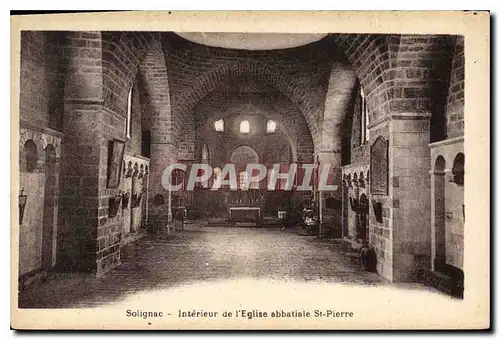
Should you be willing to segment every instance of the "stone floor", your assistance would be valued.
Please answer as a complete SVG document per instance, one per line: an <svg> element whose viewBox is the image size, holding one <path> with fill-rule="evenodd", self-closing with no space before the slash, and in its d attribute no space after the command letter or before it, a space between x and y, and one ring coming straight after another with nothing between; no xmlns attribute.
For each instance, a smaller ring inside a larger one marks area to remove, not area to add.
<svg viewBox="0 0 500 340"><path fill-rule="evenodd" d="M184 231L169 235L165 234L147 236L122 249L122 264L99 278L91 277L80 274L65 274L56 279L31 288L21 293L19 300L19 308L65 308L88 307L112 303L120 300L124 297L155 289L167 289L193 283L225 279L271 279L285 281L336 283L346 283L362 285L391 285L375 273L365 272L340 254L339 247L332 240L322 240L309 236L298 236L294 230L242 228L202 227L195 225L187 225Z"/></svg>

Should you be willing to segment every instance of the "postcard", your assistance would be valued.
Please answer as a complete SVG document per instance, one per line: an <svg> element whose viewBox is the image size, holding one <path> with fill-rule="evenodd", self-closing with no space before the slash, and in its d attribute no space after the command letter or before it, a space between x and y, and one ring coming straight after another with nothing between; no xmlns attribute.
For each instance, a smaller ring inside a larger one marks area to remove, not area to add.
<svg viewBox="0 0 500 340"><path fill-rule="evenodd" d="M490 327L489 115L490 33L488 12L373 12L225 12L140 11L78 14L24 15L11 17L12 37L11 279L11 327L16 329L179 330L301 330L486 329Z"/></svg>

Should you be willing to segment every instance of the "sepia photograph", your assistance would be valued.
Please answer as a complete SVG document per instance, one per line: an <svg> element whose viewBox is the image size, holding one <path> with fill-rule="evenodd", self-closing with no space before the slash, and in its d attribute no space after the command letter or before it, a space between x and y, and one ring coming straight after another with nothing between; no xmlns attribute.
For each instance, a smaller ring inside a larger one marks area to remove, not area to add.
<svg viewBox="0 0 500 340"><path fill-rule="evenodd" d="M413 29L410 13L394 12L342 14L334 13L281 13L216 12L203 15L175 12L131 12L121 13L51 15L62 20L44 20L45 15L12 17L12 257L11 326L16 329L481 329L489 328L489 16L487 12L414 13ZM381 21L377 30L367 23Z"/></svg>

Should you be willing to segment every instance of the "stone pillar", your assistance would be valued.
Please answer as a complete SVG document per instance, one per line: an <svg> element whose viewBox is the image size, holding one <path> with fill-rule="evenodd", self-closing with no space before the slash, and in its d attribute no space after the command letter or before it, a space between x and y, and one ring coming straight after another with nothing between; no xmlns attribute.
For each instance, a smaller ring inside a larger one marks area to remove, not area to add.
<svg viewBox="0 0 500 340"><path fill-rule="evenodd" d="M389 173L389 194L392 198L392 237L393 281L413 281L417 270L428 267L431 261L431 230L429 226L431 219L431 186L429 173L430 167L430 150L428 146L430 139L430 114L406 114L393 116L390 122Z"/></svg>
<svg viewBox="0 0 500 340"><path fill-rule="evenodd" d="M103 96L102 91L103 87L101 37L100 32L67 32L64 53L65 59L60 61L68 69L65 82L63 133L60 175L60 205L58 223L58 247L57 266L65 270L74 270L97 273L98 269L99 244L105 245L104 235L99 234L99 226L107 217L107 209L99 209L99 183L101 168L101 114ZM98 241L101 237L102 242Z"/></svg>
<svg viewBox="0 0 500 340"><path fill-rule="evenodd" d="M164 188L161 183L161 177L166 167L177 160L173 137L173 129L167 70L164 54L162 50L160 42L156 42L154 47L149 51L140 67L140 88L142 92L148 94L146 103L143 109L147 111L146 115L150 118L151 136L151 150L149 171L148 218L149 230L155 231L166 228L169 232L169 224L172 218L171 207L171 193Z"/></svg>
<svg viewBox="0 0 500 340"><path fill-rule="evenodd" d="M149 186L149 163L145 165L144 175L142 181L143 194L142 199L144 201L142 204L142 224L141 228L147 227L149 219Z"/></svg>
<svg viewBox="0 0 500 340"><path fill-rule="evenodd" d="M445 260L445 237L445 233L443 232L445 228L445 169L434 169L429 172L431 176L431 268L434 272L436 260L444 264Z"/></svg>
<svg viewBox="0 0 500 340"><path fill-rule="evenodd" d="M319 186L322 183L331 186L338 186L335 191L329 190L331 189L326 190L320 186L318 188L318 195L317 200L320 222L319 234L320 236L327 232L327 228L341 228L342 222L342 211L330 209L327 207L326 200L331 197L332 199L342 200L342 181L341 158L341 154L338 152L321 152L316 154L317 163L319 164L318 173L319 177L317 182ZM321 180L322 172L325 172L324 176L325 176L324 180Z"/></svg>
<svg viewBox="0 0 500 340"><path fill-rule="evenodd" d="M162 186L161 179L163 173L167 166L175 162L175 149L173 145L165 144L158 144L152 143L151 148L150 175L149 178L149 204L149 222L151 230L158 230L165 229L168 233L170 230L170 222L172 221L171 200L172 195L171 191L167 190ZM163 205L159 203L163 201Z"/></svg>

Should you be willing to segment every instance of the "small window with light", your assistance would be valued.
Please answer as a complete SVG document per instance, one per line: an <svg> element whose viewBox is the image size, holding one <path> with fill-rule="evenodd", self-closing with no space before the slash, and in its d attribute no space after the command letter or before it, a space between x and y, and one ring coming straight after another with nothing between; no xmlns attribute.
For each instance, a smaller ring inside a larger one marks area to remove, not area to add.
<svg viewBox="0 0 500 340"><path fill-rule="evenodd" d="M272 120L269 120L267 123L267 133L274 133L276 130L276 122Z"/></svg>
<svg viewBox="0 0 500 340"><path fill-rule="evenodd" d="M214 124L215 131L222 132L224 131L224 123L223 119L219 119L221 120L217 120Z"/></svg>
<svg viewBox="0 0 500 340"><path fill-rule="evenodd" d="M126 137L130 139L131 137L131 126L132 106L132 93L133 87L131 87L128 93L127 104L127 111L126 128L126 132L125 130Z"/></svg>
<svg viewBox="0 0 500 340"><path fill-rule="evenodd" d="M245 134L249 133L250 129L250 125L248 121L249 120L245 120L240 123L240 133L244 133Z"/></svg>
<svg viewBox="0 0 500 340"><path fill-rule="evenodd" d="M363 144L369 141L369 114L367 108L365 95L361 87L360 91L361 103L361 114L360 139L360 143Z"/></svg>

